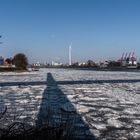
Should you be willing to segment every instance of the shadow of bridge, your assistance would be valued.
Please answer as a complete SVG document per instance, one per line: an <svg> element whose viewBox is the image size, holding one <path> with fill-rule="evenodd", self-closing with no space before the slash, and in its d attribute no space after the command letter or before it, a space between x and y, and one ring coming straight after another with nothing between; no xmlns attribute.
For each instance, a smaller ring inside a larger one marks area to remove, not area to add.
<svg viewBox="0 0 140 140"><path fill-rule="evenodd" d="M42 101L39 112L38 117L38 119L36 123L38 129L39 128L46 127L46 126L52 129L58 128L59 132L59 135L57 135L57 139L68 139L66 140L72 139L76 139L76 140L80 139L91 140L95 140L94 134L93 134L90 132L88 124L85 123L80 115L77 111L73 104L71 102L58 86L58 82L55 81L51 73L48 73L47 76L47 86L43 94Z"/></svg>

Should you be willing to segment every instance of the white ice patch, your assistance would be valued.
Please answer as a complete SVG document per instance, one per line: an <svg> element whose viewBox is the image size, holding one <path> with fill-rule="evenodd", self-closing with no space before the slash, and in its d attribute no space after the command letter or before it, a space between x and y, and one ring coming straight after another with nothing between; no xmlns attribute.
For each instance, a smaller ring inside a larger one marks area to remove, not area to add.
<svg viewBox="0 0 140 140"><path fill-rule="evenodd" d="M85 106L81 106L81 105L77 107L77 109L80 113L84 113L89 112L90 109Z"/></svg>
<svg viewBox="0 0 140 140"><path fill-rule="evenodd" d="M137 111L132 108L128 108L124 110L125 113L130 114L132 115L137 113Z"/></svg>
<svg viewBox="0 0 140 140"><path fill-rule="evenodd" d="M140 136L140 133L138 132L130 132L130 133L132 136L134 138L138 140L139 140Z"/></svg>
<svg viewBox="0 0 140 140"><path fill-rule="evenodd" d="M134 120L132 121L136 124L140 124L140 120Z"/></svg>
<svg viewBox="0 0 140 140"><path fill-rule="evenodd" d="M28 117L23 115L18 118L20 119L24 119Z"/></svg>
<svg viewBox="0 0 140 140"><path fill-rule="evenodd" d="M43 98L42 97L41 95L39 96L35 96L35 99L39 100Z"/></svg>
<svg viewBox="0 0 140 140"><path fill-rule="evenodd" d="M28 103L30 101L28 100L20 100L19 103L24 104Z"/></svg>
<svg viewBox="0 0 140 140"><path fill-rule="evenodd" d="M100 131L95 129L90 129L90 131L95 137L99 137L100 135Z"/></svg>
<svg viewBox="0 0 140 140"><path fill-rule="evenodd" d="M84 92L89 93L102 93L104 91L100 90L84 90Z"/></svg>
<svg viewBox="0 0 140 140"><path fill-rule="evenodd" d="M96 129L101 130L106 130L107 128L106 129L106 124L98 123L94 123L90 125L94 126Z"/></svg>
<svg viewBox="0 0 140 140"><path fill-rule="evenodd" d="M121 122L118 120L114 118L111 118L107 120L108 125L113 126L117 128L121 128L122 126Z"/></svg>

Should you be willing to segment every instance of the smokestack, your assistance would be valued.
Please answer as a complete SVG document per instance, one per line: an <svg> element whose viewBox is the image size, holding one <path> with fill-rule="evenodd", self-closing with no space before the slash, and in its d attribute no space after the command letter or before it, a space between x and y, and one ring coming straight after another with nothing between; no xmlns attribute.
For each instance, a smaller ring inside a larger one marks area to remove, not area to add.
<svg viewBox="0 0 140 140"><path fill-rule="evenodd" d="M73 64L72 63L71 60L72 62L71 50L71 44L69 47L69 65Z"/></svg>

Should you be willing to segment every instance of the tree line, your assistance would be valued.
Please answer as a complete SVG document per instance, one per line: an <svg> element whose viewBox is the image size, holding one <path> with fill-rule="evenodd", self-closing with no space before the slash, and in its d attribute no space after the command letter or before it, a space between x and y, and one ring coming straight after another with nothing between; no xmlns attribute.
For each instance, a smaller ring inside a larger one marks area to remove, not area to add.
<svg viewBox="0 0 140 140"><path fill-rule="evenodd" d="M15 55L12 59L10 58L5 59L6 64L9 65L15 65L15 67L21 70L27 70L28 63L28 59L25 54L21 53L19 53Z"/></svg>

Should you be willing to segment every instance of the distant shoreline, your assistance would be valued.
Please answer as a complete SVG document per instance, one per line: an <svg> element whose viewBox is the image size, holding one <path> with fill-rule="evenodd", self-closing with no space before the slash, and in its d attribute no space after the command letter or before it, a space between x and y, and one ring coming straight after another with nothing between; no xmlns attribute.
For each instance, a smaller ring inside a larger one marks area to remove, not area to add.
<svg viewBox="0 0 140 140"><path fill-rule="evenodd" d="M136 68L119 68L121 67L113 68L115 67L111 68L82 68L78 67L80 68L76 67L78 68L66 67L46 67L50 69L52 68L57 69L63 69L76 70L81 70L94 71L117 71L122 72L120 71L125 72L140 72L140 69Z"/></svg>
<svg viewBox="0 0 140 140"><path fill-rule="evenodd" d="M0 68L0 72L25 72L29 70L23 70L19 68L7 67L3 67L5 68Z"/></svg>
<svg viewBox="0 0 140 140"><path fill-rule="evenodd" d="M73 68L79 70L84 70L97 71L120 71L133 72L140 72L140 69L134 68Z"/></svg>
<svg viewBox="0 0 140 140"><path fill-rule="evenodd" d="M114 72L112 71L125 72L140 72L140 69L136 68L125 68L119 67L113 68L115 67L107 68L96 68L88 67L90 68L84 67L86 68L82 67L84 68L80 67L82 68L78 67L77 68L75 67L47 67L44 69L61 69L76 70L80 70L95 71L110 71ZM23 70L19 68L7 67L3 68L0 68L0 72L27 72L30 70L26 69L28 70ZM38 68L41 69L41 68L42 67Z"/></svg>

